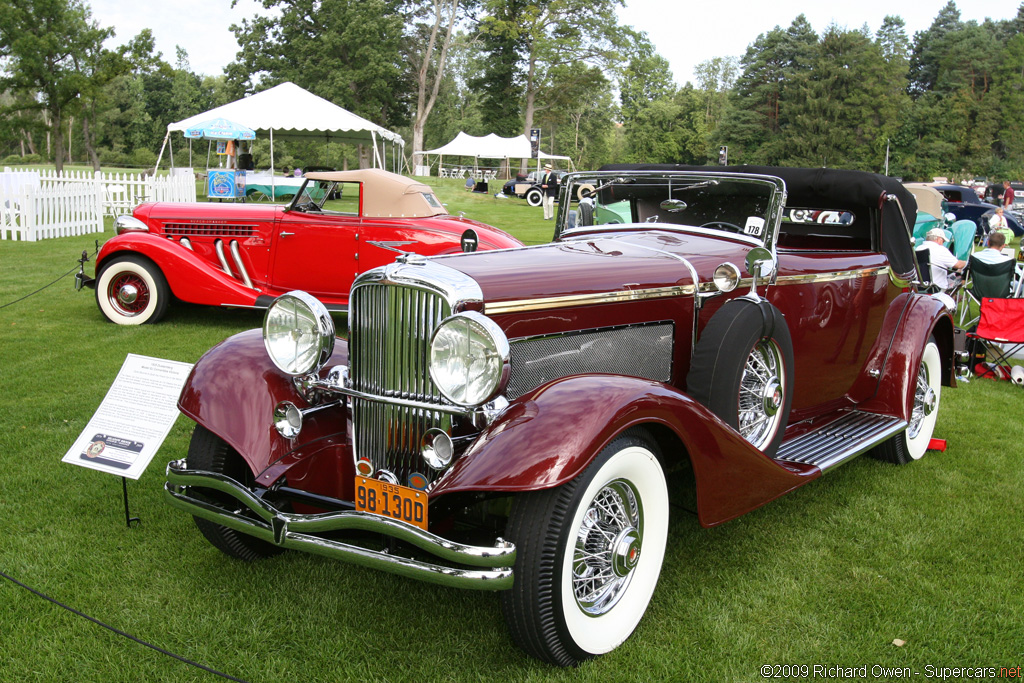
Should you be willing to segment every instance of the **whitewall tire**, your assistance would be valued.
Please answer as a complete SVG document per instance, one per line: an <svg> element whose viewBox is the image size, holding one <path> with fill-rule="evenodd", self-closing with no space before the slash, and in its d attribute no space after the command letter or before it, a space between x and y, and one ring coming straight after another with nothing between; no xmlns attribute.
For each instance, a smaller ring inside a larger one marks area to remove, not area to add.
<svg viewBox="0 0 1024 683"><path fill-rule="evenodd" d="M928 449L934 430L941 398L941 359L937 344L931 338L925 347L916 377L910 379L914 394L911 409L910 423L906 431L892 437L878 446L873 453L878 458L896 464L905 464L922 458Z"/></svg>
<svg viewBox="0 0 1024 683"><path fill-rule="evenodd" d="M631 635L645 613L660 575L667 539L669 503L666 481L653 444L641 432L624 434L607 446L581 475L559 488L517 496L509 522L508 537L517 544L514 587L503 594L502 607L513 639L531 655L566 667L613 650Z"/></svg>
<svg viewBox="0 0 1024 683"><path fill-rule="evenodd" d="M96 282L96 297L99 308L106 318L112 322L123 325L137 325L157 322L165 314L170 298L170 289L161 271L149 260L141 256L132 255L115 258L103 266Z"/></svg>

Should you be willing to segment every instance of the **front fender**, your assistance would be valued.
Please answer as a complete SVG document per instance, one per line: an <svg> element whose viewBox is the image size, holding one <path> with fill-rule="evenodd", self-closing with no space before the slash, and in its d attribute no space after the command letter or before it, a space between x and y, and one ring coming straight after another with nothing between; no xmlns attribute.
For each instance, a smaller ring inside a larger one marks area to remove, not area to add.
<svg viewBox="0 0 1024 683"><path fill-rule="evenodd" d="M710 526L725 522L786 493L820 475L818 468L778 463L763 455L709 410L675 388L659 382L614 375L580 375L555 380L517 399L485 430L433 491L431 495L472 491L521 492L557 487L576 477L615 436L632 427L652 424L667 428L678 438L686 452L664 452L667 463L689 455L696 481L699 519L703 525Z"/></svg>
<svg viewBox="0 0 1024 683"><path fill-rule="evenodd" d="M260 294L257 290L248 288L241 282L179 243L150 233L136 232L126 232L107 241L102 247L96 259L96 276L110 258L120 255L138 254L150 259L163 273L175 297L190 303L209 305L221 305L252 306Z"/></svg>
<svg viewBox="0 0 1024 683"><path fill-rule="evenodd" d="M941 301L928 295L910 294L910 299L896 328L891 345L886 354L876 396L860 405L862 410L887 414L909 421L912 410L916 379L926 343L933 335L939 349L942 367L942 382L944 386L955 387L953 324L951 316Z"/></svg>
<svg viewBox="0 0 1024 683"><path fill-rule="evenodd" d="M265 349L261 330L255 329L234 335L211 349L195 364L179 398L178 407L182 413L220 437L242 456L262 484L273 483L303 455L331 446L348 447L347 416L343 407L328 408L307 415L297 439L285 439L273 426L273 409L280 401L289 400L301 409L309 406L296 388L292 377L280 371L270 359ZM347 343L339 339L327 367L347 363Z"/></svg>

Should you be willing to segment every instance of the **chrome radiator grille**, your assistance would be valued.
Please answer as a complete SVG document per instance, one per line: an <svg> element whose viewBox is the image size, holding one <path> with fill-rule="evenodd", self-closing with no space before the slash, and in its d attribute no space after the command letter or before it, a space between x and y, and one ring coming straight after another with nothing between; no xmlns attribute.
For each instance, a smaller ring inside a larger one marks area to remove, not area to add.
<svg viewBox="0 0 1024 683"><path fill-rule="evenodd" d="M429 376L428 363L430 337L437 325L450 314L450 307L444 298L432 292L410 286L374 283L356 286L351 292L349 320L350 378L354 389L368 394L412 400L427 403L441 403L441 397ZM369 460L375 472L386 469L403 485L423 484L409 479L413 474L423 475L429 486L439 475L422 461L420 447L422 436L429 428L436 427L450 432L451 416L445 413L361 399L353 399L353 425L355 458Z"/></svg>

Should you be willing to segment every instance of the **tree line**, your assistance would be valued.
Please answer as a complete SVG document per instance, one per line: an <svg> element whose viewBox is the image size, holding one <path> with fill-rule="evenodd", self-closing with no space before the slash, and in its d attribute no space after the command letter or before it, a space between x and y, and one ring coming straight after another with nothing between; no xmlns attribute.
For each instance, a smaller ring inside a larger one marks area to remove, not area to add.
<svg viewBox="0 0 1024 683"><path fill-rule="evenodd" d="M803 15L759 35L740 58L715 56L700 63L683 87L644 33L615 22L615 9L623 0L262 0L270 14L251 17L231 27L241 48L221 76L196 75L180 47L171 65L156 49L149 29L114 50L102 47L113 31L98 24L85 0L0 0L0 157L6 163L84 161L95 166L152 166L167 124L288 80L406 137L406 155L442 145L458 133L516 135L540 127L544 151L572 157L581 169L613 162L718 163L720 147L728 147L729 163L849 168L889 173L910 180L936 176L1024 178L1024 3L1013 18L963 21L953 0L940 10L929 28L910 37L900 16L884 16L877 30L829 25L818 35ZM359 150L336 144L280 144L276 164L348 166L366 162ZM257 141L256 157L269 166L265 141Z"/></svg>

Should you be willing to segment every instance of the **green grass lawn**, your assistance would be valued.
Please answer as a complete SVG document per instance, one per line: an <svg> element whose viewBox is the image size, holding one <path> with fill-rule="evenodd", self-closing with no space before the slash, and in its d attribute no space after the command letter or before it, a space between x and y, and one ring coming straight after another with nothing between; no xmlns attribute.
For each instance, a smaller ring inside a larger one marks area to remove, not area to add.
<svg viewBox="0 0 1024 683"><path fill-rule="evenodd" d="M251 565L231 560L204 541L189 518L162 503L163 463L185 454L192 424L181 417L145 475L128 485L132 512L143 520L140 527L125 528L119 479L60 461L99 404L128 352L194 363L206 349L229 335L261 324L261 313L173 304L164 322L135 329L105 323L90 291L75 292L68 278L26 300L0 309L0 570L54 598L161 648L248 681L759 681L762 664L909 667L924 677L926 668L1024 665L1024 503L1024 390L1006 382L979 380L943 392L936 436L949 440L949 448L902 468L863 458L738 520L708 531L683 509L674 509L668 554L652 606L633 637L611 654L566 672L537 662L515 649L505 631L496 595L441 588L296 552ZM0 578L0 681L214 681L216 677L124 639ZM32 243L0 241L0 307L68 272L80 252L113 233ZM431 181L450 210L507 229L530 244L548 241L553 225L522 201L468 193L455 181Z"/></svg>

